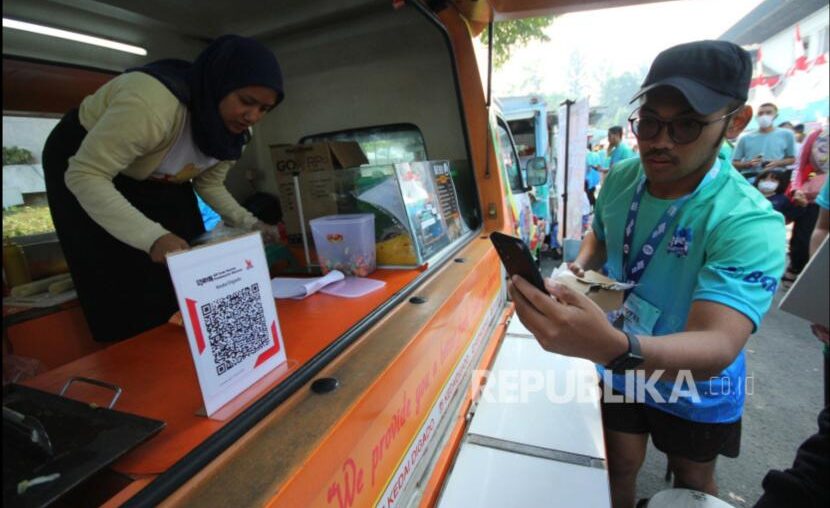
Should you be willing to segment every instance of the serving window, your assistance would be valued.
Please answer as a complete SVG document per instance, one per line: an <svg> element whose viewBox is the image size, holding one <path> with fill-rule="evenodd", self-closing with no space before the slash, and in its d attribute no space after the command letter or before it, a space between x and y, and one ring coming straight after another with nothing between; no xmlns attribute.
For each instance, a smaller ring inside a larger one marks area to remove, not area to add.
<svg viewBox="0 0 830 508"><path fill-rule="evenodd" d="M254 192L283 197L283 189L305 200L301 169L281 176L272 156L273 146L301 141L299 145L317 146L351 142L360 147L366 161L332 164L327 181L316 180L313 187L327 198L304 201L304 222L329 215L372 214L378 267L366 277L385 283L382 288L355 299L318 293L303 299L280 299L275 302L288 360L210 417L205 416L198 382L181 317L124 341L93 351L78 348L75 359L22 382L31 387L57 394L71 376L91 377L124 389L114 409L166 422L164 430L111 464L112 471L129 478L164 474L207 450L227 446L308 383L392 311L407 314L409 298L443 267L456 267L447 260L467 245L479 256L484 247L471 241L483 224L454 69L446 40L425 17L410 8L394 11L386 4L362 15L365 26L374 28L362 34L359 23L340 23L302 38L280 37L265 42L274 47L286 70L286 101L255 128L253 140L230 175L228 185L241 203ZM294 237L272 265L272 276L320 275L312 231L307 230L305 240ZM94 385L74 384L65 395L104 408L112 396ZM48 325L17 330L22 342L56 328L54 319ZM283 218L291 215L288 199L281 199ZM246 178L249 169L254 176L235 188L233 179ZM81 314L76 306L66 319L77 320Z"/></svg>
<svg viewBox="0 0 830 508"><path fill-rule="evenodd" d="M372 127L364 127L345 130L329 133L316 134L303 137L300 141L301 144L326 142L331 141L352 141L357 142L371 165L391 164L405 162L423 161L428 159L426 147L422 132L413 124L394 124Z"/></svg>

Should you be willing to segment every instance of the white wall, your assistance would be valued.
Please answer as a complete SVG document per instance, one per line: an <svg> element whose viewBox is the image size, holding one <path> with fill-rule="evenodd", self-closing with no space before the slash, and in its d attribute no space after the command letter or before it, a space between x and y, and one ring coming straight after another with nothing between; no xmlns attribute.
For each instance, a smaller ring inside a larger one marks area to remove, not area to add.
<svg viewBox="0 0 830 508"><path fill-rule="evenodd" d="M255 129L253 141L229 175L227 185L239 200L244 200L253 190L245 179L246 169L259 172L254 184L258 190L276 193L269 146L278 143L297 143L303 136L339 130L397 123L414 123L424 136L428 157L432 159L467 159L463 127L448 48L440 31L410 5L396 10L388 2L374 1L363 4L340 15L323 17L321 23L297 23L274 31L270 38L263 35L260 39L274 50L282 65L285 79L286 100ZM96 67L120 69L160 57L192 57L198 50L194 41L164 31L154 32L152 26L111 21L106 11L96 15L50 0L21 1L11 3L18 16L39 19L35 14L46 12L65 18L68 26L80 29L86 27L119 32L119 40L148 46L150 53L145 59L100 49L4 30L4 52ZM6 144L13 143L4 124ZM25 130L14 126L13 130L22 137ZM42 144L33 150L39 159ZM16 144L28 147L30 142L21 140Z"/></svg>
<svg viewBox="0 0 830 508"><path fill-rule="evenodd" d="M41 162L42 149L49 134L59 120L50 118L42 118L3 116L3 146L8 147L15 146L29 150L33 155L37 163Z"/></svg>
<svg viewBox="0 0 830 508"><path fill-rule="evenodd" d="M398 11L387 10L367 16L363 21L340 28L336 26L289 41L273 41L274 50L281 62L285 78L286 100L256 128L252 144L228 177L228 186L240 199L250 192L250 187L244 179L245 169L255 169L261 174L255 185L261 190L276 194L269 144L296 143L304 136L346 129L397 123L413 123L422 131L429 159L466 159L467 155L448 49L438 30L411 7Z"/></svg>
<svg viewBox="0 0 830 508"><path fill-rule="evenodd" d="M44 175L42 166L39 164L34 165L11 165L3 167L3 196L2 205L4 209L15 206L24 204L24 194L37 194L46 192Z"/></svg>
<svg viewBox="0 0 830 508"><path fill-rule="evenodd" d="M763 64L779 74L785 73L792 65L795 59L795 25L793 25L761 43ZM825 37L824 51L827 51L826 40L830 23L830 7L824 7L798 23L802 39L810 38L810 47L807 53L808 59L815 58L822 47L820 36Z"/></svg>

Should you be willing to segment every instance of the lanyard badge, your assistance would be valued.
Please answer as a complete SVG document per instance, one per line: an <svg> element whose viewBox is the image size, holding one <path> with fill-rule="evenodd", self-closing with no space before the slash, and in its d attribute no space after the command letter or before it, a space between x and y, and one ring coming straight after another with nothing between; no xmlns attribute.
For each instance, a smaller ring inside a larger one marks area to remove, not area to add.
<svg viewBox="0 0 830 508"><path fill-rule="evenodd" d="M714 180L719 172L719 161L718 159L692 194L688 194L675 201L663 214L656 226L643 245L631 261L631 249L637 218L647 181L644 175L640 180L629 208L624 232L623 249L623 272L629 283L637 284L641 278L657 249L675 218L692 197L696 195L705 185ZM626 291L627 296L633 288Z"/></svg>

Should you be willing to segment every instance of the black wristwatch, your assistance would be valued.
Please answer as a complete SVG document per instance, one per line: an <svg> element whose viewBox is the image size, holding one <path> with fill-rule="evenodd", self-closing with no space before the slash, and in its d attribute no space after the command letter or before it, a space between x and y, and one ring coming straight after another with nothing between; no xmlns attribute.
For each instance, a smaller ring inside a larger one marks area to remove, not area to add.
<svg viewBox="0 0 830 508"><path fill-rule="evenodd" d="M623 374L625 371L634 369L644 362L644 358L642 355L639 341L636 336L627 332L624 332L628 340L628 350L610 362L605 368L617 374Z"/></svg>

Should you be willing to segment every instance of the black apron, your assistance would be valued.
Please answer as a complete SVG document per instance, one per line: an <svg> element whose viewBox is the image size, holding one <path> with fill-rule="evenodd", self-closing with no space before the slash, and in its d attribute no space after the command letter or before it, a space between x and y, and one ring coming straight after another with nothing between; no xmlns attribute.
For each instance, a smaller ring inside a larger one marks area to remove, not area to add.
<svg viewBox="0 0 830 508"><path fill-rule="evenodd" d="M66 114L48 137L43 152L43 164L48 202L58 238L71 273L81 306L94 339L98 341L115 341L125 339L165 323L178 308L171 280L166 265L153 262L147 253L119 241L91 219L65 184L65 173L68 167L68 159L76 153L87 133L80 123L77 109ZM150 180L138 181L121 174L113 179L114 187L137 209L147 217L188 242L205 231L191 183L175 184Z"/></svg>

